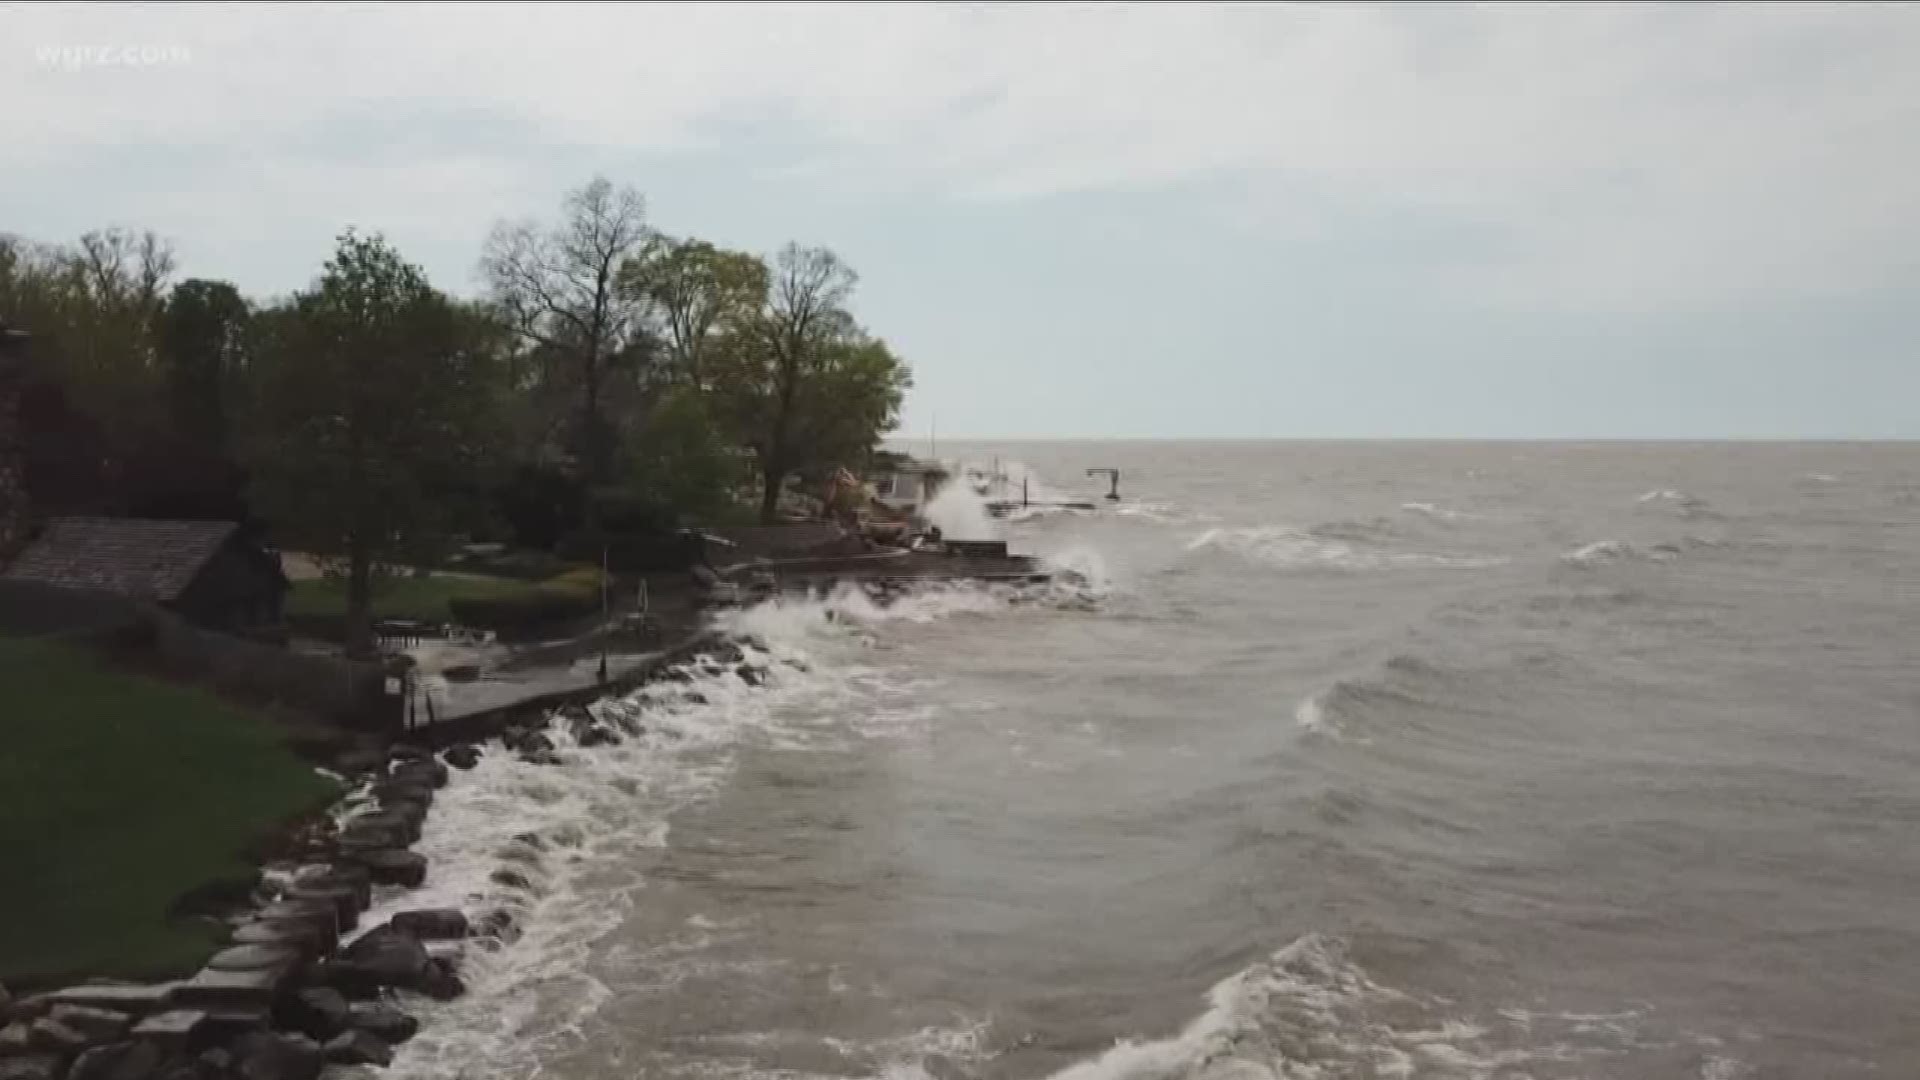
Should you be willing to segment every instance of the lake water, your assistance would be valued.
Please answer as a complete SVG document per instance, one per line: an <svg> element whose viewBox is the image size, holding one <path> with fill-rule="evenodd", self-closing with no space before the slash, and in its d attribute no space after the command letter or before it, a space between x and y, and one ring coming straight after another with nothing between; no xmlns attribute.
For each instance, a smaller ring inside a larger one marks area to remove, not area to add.
<svg viewBox="0 0 1920 1080"><path fill-rule="evenodd" d="M428 889L392 903L514 909L525 935L468 961L469 997L423 1010L427 1028L395 1063L404 1078L854 1077L1109 1080L1422 1078L1906 1078L1920 1074L1920 445L1054 444L941 448L943 454L1033 471L1037 493L1105 491L1086 468L1119 467L1122 504L1007 524L1013 546L1089 572L1094 587L1014 598L981 590L922 594L884 611L852 596L756 608L737 621L766 642L746 680L730 669L614 704L646 725L644 737L543 768L495 755L443 793L421 847L435 859ZM502 865L524 866L537 896L492 881Z"/></svg>

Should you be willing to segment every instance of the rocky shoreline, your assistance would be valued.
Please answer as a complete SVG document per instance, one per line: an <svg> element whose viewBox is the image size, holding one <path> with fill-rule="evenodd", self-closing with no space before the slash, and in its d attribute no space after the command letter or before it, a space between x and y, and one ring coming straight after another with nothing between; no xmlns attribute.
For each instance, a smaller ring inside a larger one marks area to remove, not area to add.
<svg viewBox="0 0 1920 1080"><path fill-rule="evenodd" d="M229 916L230 943L189 978L154 984L91 983L14 999L0 986L0 1080L315 1080L328 1065L389 1065L395 1047L417 1034L419 1022L401 1008L409 994L445 1001L464 994L460 964L469 947L496 948L517 937L514 913L501 906L472 917L452 907L402 910L370 929L359 924L374 903L422 886L431 872L427 858L414 850L436 795L456 770L472 769L487 754L512 754L533 765L560 765L565 760L552 735L564 729L562 742L583 753L642 734L641 722L620 710L598 719L583 701L541 701L499 712L482 732L467 724L456 742L428 729L416 740L336 762L349 794L290 838L289 858L263 868L249 903ZM651 681L688 681L696 669L717 670L744 660L743 642L704 633L594 697L623 693ZM549 840L528 832L501 851L492 882L507 890L533 891L527 870L539 867ZM757 685L761 671L741 663L740 678Z"/></svg>

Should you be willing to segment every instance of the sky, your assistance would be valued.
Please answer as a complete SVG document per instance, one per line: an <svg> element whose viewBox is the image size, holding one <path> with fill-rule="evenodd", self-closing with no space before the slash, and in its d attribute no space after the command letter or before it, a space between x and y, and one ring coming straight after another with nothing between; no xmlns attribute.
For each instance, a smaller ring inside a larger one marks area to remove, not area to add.
<svg viewBox="0 0 1920 1080"><path fill-rule="evenodd" d="M1437 438L1920 437L1920 7L1894 4L1605 5L1111 4L1031 5L0 5L0 231L56 242L108 224L154 229L175 242L185 274L228 279L262 298L307 285L345 227L382 232L447 291L476 295L479 247L495 221L554 215L564 192L600 175L643 191L656 229L766 253L789 241L834 248L861 274L855 313L915 369L901 434L986 437Z"/></svg>

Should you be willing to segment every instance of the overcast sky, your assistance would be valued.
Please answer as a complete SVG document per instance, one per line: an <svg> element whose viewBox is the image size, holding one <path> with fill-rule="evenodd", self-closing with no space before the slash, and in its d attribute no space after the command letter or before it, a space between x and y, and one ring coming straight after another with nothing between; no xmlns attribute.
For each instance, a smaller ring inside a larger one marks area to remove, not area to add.
<svg viewBox="0 0 1920 1080"><path fill-rule="evenodd" d="M59 241L104 224L151 227L176 241L186 273L230 279L257 296L305 285L344 226L383 231L445 289L473 294L479 244L496 218L550 213L564 191L600 173L646 191L656 228L765 252L790 239L834 247L862 274L857 313L915 366L905 433L990 436L1432 437L1920 436L1920 8L1895 5L1630 6L1071 5L571 7L541 5L0 6L0 230Z"/></svg>

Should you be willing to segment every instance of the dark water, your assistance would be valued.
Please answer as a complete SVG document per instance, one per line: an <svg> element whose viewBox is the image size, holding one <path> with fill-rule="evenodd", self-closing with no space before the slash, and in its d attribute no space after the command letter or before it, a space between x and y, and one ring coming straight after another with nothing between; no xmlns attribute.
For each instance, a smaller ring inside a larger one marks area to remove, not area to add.
<svg viewBox="0 0 1920 1080"><path fill-rule="evenodd" d="M419 1076L1109 1078L1883 1078L1920 1076L1920 613L1920 446L1197 444L942 447L971 460L1021 462L1060 489L1086 491L1086 467L1119 466L1126 503L1091 515L1042 516L1009 527L1014 546L1097 571L1097 596L928 595L883 613L854 598L760 610L742 620L768 641L765 689L725 672L695 682L702 701L667 695L622 704L649 725L644 739L549 770L495 758L456 783L428 831L439 897L479 911L502 901L522 911L525 938L469 962L474 994L437 1011L397 1067ZM526 829L548 837L532 899L505 892L486 877Z"/></svg>

